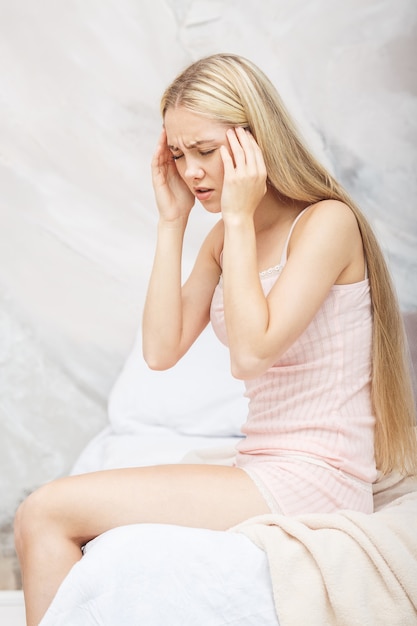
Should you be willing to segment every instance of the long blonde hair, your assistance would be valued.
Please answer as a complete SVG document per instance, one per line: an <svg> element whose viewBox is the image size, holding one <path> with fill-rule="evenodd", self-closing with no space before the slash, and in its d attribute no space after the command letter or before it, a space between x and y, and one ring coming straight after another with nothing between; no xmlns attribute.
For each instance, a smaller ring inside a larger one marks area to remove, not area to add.
<svg viewBox="0 0 417 626"><path fill-rule="evenodd" d="M415 420L415 408L404 328L397 298L381 249L367 220L340 184L333 178L304 145L274 86L261 70L248 60L231 54L216 54L197 61L181 73L166 90L161 101L161 110L163 117L168 108L182 106L192 111L232 126L248 127L262 150L268 174L268 182L282 197L312 203L327 199L337 199L347 204L355 214L361 233L368 270L373 313L372 373L371 390L373 409L376 417L375 436L375 455L378 468L384 474L396 469L403 473L414 473L417 469L417 440L414 432Z"/></svg>

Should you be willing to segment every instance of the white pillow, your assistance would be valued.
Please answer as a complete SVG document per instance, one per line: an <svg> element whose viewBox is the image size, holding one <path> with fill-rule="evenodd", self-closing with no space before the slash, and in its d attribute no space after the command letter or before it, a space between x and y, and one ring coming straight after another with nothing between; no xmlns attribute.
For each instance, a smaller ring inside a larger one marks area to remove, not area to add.
<svg viewBox="0 0 417 626"><path fill-rule="evenodd" d="M182 434L210 436L216 437L241 436L240 427L246 419L247 409L247 401L244 397L244 384L231 376L227 349L219 342L210 325L202 334L184 357L171 370L161 371L153 371L148 368L142 356L141 333L138 333L134 346L111 392L109 399L109 419L115 433L134 433L143 424L168 427Z"/></svg>

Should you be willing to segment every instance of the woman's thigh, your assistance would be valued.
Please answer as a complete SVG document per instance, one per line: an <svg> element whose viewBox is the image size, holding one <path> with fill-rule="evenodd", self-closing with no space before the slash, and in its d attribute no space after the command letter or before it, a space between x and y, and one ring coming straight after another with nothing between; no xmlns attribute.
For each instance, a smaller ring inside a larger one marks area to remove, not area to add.
<svg viewBox="0 0 417 626"><path fill-rule="evenodd" d="M68 536L83 543L112 528L123 525L138 523L156 523L224 530L253 516L271 512L249 476L239 468L210 465L163 465L150 467L109 470L62 478L46 485L33 494L36 509L52 523L58 524Z"/></svg>

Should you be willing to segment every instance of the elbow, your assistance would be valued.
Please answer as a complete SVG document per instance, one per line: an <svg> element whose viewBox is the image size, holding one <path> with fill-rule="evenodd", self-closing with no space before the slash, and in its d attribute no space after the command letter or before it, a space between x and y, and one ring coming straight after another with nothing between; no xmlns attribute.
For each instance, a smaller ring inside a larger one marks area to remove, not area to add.
<svg viewBox="0 0 417 626"><path fill-rule="evenodd" d="M231 358L231 373L234 378L241 380L248 380L256 378L262 375L271 366L265 360L252 356L253 357L239 358Z"/></svg>
<svg viewBox="0 0 417 626"><path fill-rule="evenodd" d="M158 371L164 371L169 369L173 367L179 360L166 352L165 354L160 354L153 351L143 350L143 357L147 365L151 370Z"/></svg>
<svg viewBox="0 0 417 626"><path fill-rule="evenodd" d="M158 362L150 361L145 359L145 361L149 368L150 369L154 371L164 371L171 368L174 365L167 364L163 362Z"/></svg>
<svg viewBox="0 0 417 626"><path fill-rule="evenodd" d="M172 362L164 360L149 360L145 359L145 361L150 370L157 371L163 371L167 370L171 368L175 365L176 362Z"/></svg>

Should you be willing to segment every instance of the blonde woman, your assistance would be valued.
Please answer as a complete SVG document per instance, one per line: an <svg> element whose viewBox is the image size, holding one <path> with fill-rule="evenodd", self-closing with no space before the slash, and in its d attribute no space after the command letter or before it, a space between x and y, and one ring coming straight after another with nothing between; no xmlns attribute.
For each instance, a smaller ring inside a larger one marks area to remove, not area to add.
<svg viewBox="0 0 417 626"><path fill-rule="evenodd" d="M405 473L415 470L414 407L404 348L404 338L398 306L380 249L366 220L342 188L312 156L299 137L272 84L254 64L235 55L220 54L197 61L177 77L162 97L163 130L152 163L153 181L159 216L156 250L143 318L143 357L152 369L172 368L211 320L218 337L229 346L232 375L245 381L250 410L232 467L193 465L164 466L108 471L61 479L39 489L22 504L16 518L16 544L22 568L28 625L38 624L63 578L80 556L84 543L113 527L132 523L155 522L224 530L252 516L270 512L292 515L304 512L332 512L346 508L372 513L372 486L379 468L384 474L396 468ZM207 211L218 214L220 219L205 239L188 280L181 285L181 260L184 234L196 197Z"/></svg>

